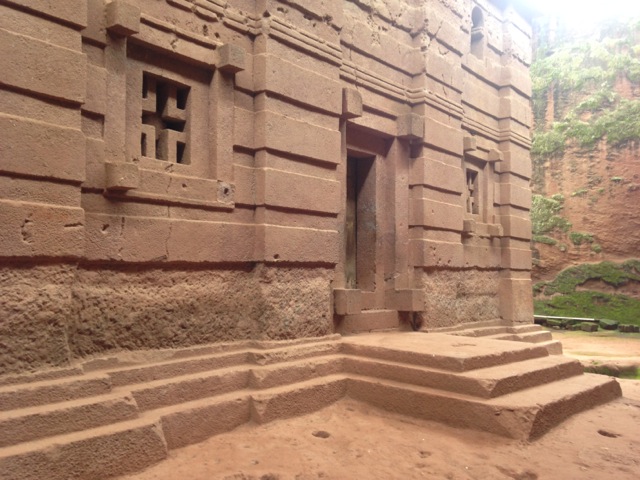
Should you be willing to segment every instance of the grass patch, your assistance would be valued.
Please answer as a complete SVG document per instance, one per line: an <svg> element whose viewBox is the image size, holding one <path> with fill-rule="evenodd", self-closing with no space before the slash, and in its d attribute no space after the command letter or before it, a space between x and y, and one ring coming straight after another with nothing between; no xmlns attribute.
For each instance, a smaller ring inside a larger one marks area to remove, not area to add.
<svg viewBox="0 0 640 480"><path fill-rule="evenodd" d="M585 367L585 372L604 375L622 379L640 380L640 368L636 367L621 367L613 365L590 365Z"/></svg>
<svg viewBox="0 0 640 480"><path fill-rule="evenodd" d="M569 238L574 245L579 246L586 243L590 244L594 244L594 237L592 234L588 233L574 232L569 233Z"/></svg>
<svg viewBox="0 0 640 480"><path fill-rule="evenodd" d="M533 195L531 211L532 231L535 236L543 236L554 231L567 232L571 228L571 224L564 218L560 214L564 207L565 199L563 195L557 194L548 198L541 195Z"/></svg>
<svg viewBox="0 0 640 480"><path fill-rule="evenodd" d="M606 319L618 321L627 324L640 325L640 300L623 295L614 295L600 292L582 291L555 296L547 299L534 299L534 310L536 315L541 315Z"/></svg>
<svg viewBox="0 0 640 480"><path fill-rule="evenodd" d="M536 243L540 243L548 245L555 245L559 242L557 240L547 236L543 235L533 235L532 240Z"/></svg>
<svg viewBox="0 0 640 480"><path fill-rule="evenodd" d="M542 282L536 285L536 289L545 295L564 294L569 294L574 293L577 286L581 285L590 280L600 280L614 287L619 287L631 281L635 281L640 282L640 260L632 259L619 264L612 262L603 262L596 264L583 264L563 270L552 282Z"/></svg>

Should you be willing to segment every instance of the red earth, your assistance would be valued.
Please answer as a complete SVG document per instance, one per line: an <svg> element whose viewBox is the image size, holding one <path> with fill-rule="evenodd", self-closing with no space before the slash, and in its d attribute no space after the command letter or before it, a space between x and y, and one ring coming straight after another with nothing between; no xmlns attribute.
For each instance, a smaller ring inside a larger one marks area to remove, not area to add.
<svg viewBox="0 0 640 480"><path fill-rule="evenodd" d="M620 380L623 390L623 398L574 416L534 442L518 441L392 414L349 399L343 400L312 414L262 425L245 425L231 432L173 452L167 460L143 472L122 478L139 480L212 479L236 480L385 479L506 479L523 480L546 479L640 479L640 380ZM582 361L623 361L640 357L640 339L556 334L564 342L566 355L579 357Z"/></svg>

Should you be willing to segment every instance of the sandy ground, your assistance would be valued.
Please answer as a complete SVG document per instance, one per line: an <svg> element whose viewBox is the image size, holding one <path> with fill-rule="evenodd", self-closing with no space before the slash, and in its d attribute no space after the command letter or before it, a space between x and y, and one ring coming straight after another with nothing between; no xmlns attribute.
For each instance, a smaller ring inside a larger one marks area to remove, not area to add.
<svg viewBox="0 0 640 480"><path fill-rule="evenodd" d="M621 380L624 398L574 416L535 442L514 441L487 434L451 428L440 424L399 416L347 399L310 415L259 426L247 425L199 444L171 452L169 459L139 474L123 478L140 480L159 479L293 480L324 479L509 479L522 480L545 479L640 479L640 381ZM613 341L615 348L607 338L574 336L561 339L568 354L588 352L602 354L606 351L616 359L623 359L622 353L640 357L640 339Z"/></svg>
<svg viewBox="0 0 640 480"><path fill-rule="evenodd" d="M615 332L602 331L592 334L581 332L553 331L554 339L561 341L563 345L564 355L580 360L587 367L599 367L606 366L613 370L629 369L640 366L640 334L622 334Z"/></svg>

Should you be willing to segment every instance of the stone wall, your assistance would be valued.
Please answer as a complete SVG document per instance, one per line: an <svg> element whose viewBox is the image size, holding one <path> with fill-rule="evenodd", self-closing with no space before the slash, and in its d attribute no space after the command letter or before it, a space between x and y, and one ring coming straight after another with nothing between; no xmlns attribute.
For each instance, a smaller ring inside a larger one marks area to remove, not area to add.
<svg viewBox="0 0 640 480"><path fill-rule="evenodd" d="M0 373L66 364L80 357L121 349L172 347L243 338L288 338L323 335L339 327L350 315L367 320L368 313L397 323L410 312L422 316L427 329L488 320L511 323L531 321L529 226L529 25L509 3L478 0L287 1L283 0L71 0L53 3L45 0L4 0L0 6L1 111L0 176L1 345ZM441 314L451 305L437 280L461 284L456 314L443 321ZM352 199L348 168L361 177ZM474 288L485 279L497 288L480 294ZM349 198L361 221L350 225ZM355 251L347 249L354 230Z"/></svg>

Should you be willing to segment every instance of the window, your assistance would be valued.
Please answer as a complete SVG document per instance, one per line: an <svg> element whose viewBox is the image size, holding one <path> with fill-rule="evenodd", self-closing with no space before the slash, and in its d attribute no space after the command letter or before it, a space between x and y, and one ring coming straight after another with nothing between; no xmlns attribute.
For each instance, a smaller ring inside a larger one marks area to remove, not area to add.
<svg viewBox="0 0 640 480"><path fill-rule="evenodd" d="M475 7L472 12L471 42L471 53L478 58L482 58L484 54L484 18L482 10L479 7Z"/></svg>
<svg viewBox="0 0 640 480"><path fill-rule="evenodd" d="M141 156L181 164L190 164L189 158L188 139L185 131L189 116L188 106L190 87L163 79L144 72L142 85L141 142Z"/></svg>
<svg viewBox="0 0 640 480"><path fill-rule="evenodd" d="M466 168L466 213L477 215L480 211L479 207L480 203L479 177L479 172Z"/></svg>

